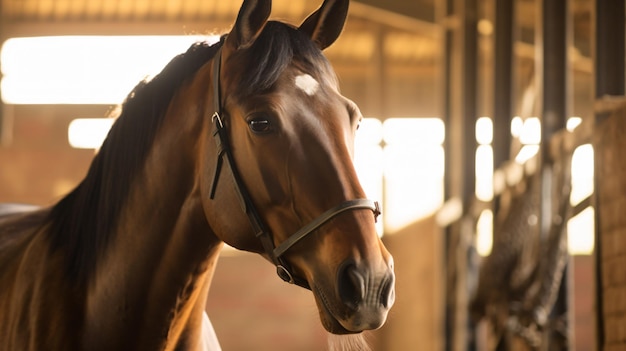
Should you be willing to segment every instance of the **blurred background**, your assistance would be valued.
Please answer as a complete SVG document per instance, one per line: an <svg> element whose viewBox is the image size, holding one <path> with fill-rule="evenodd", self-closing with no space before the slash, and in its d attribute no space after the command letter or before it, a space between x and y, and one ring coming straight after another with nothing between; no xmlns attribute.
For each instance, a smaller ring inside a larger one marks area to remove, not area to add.
<svg viewBox="0 0 626 351"><path fill-rule="evenodd" d="M543 349L616 350L626 346L626 301L626 281L616 267L625 259L626 245L618 230L610 233L608 244L616 252L600 254L601 214L595 210L602 201L594 175L600 164L596 143L609 140L597 124L620 112L624 86L624 2L603 0L352 0L348 21L340 39L325 52L339 77L342 93L356 102L366 118L358 131L355 164L369 198L380 199L384 210L378 231L396 259L398 299L385 327L366 335L374 350L481 350L532 349L532 338L523 331L537 331ZM50 206L80 182L112 121L106 118L140 80L157 74L168 61L197 40L214 40L230 28L240 7L240 0L0 0L0 201ZM325 350L326 337L310 292L283 283L275 277L274 268L260 257L226 248L218 266L207 309L224 350ZM272 18L298 24L320 5L313 0L274 0ZM548 321L519 322L515 304L533 307L534 300L547 300ZM497 268L508 269L507 279L526 268L534 271L535 284L522 292L509 281L489 282L489 276L502 277ZM479 290L512 290L502 300L476 295ZM473 319L469 307L478 299L490 307L486 313ZM498 236L505 223L519 223L510 233L523 244ZM619 203L605 221L616 228L621 210ZM616 152L606 151L608 165L620 164ZM551 243L564 239L565 250ZM530 210L511 205L516 199ZM564 187L569 201L560 201ZM536 200L523 194L536 191ZM506 258L496 260L494 249ZM542 186L530 186L533 178Z"/></svg>

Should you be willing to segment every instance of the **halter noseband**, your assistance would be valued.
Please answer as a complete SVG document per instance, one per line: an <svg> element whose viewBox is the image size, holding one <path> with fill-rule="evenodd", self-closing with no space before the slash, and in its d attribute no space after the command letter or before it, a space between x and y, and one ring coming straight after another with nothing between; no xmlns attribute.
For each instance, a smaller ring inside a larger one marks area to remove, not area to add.
<svg viewBox="0 0 626 351"><path fill-rule="evenodd" d="M376 220L381 212L378 202L367 199L348 200L336 206L325 212L277 246L275 246L272 234L262 220L249 194L242 181L233 156L228 140L228 134L221 117L222 112L220 86L221 47L214 56L213 69L214 111L211 119L215 129L213 136L217 146L218 157L210 191L210 199L214 198L222 166L225 159L230 168L233 180L242 209L247 216L257 237L260 241L265 252L276 266L278 276L286 282L310 289L308 281L294 275L290 266L283 257L284 253L299 241L342 212L357 209L368 209L373 211Z"/></svg>

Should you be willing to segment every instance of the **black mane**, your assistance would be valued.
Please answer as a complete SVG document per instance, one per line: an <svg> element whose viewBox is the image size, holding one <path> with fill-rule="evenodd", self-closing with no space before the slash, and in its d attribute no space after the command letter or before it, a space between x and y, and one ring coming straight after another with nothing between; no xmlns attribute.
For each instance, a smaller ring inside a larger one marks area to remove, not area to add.
<svg viewBox="0 0 626 351"><path fill-rule="evenodd" d="M143 165L170 102L177 90L194 75L196 71L214 56L222 42L211 46L204 42L193 44L185 53L176 56L153 80L140 82L128 96L122 106L121 113L114 124L100 150L93 160L86 176L76 188L52 208L49 217L52 250L62 248L67 252L70 266L69 274L72 278L83 280L94 270L100 252L105 250L124 204L133 178Z"/></svg>
<svg viewBox="0 0 626 351"><path fill-rule="evenodd" d="M143 165L171 100L180 87L193 77L200 67L212 59L226 40L223 36L220 43L210 46L205 43L194 44L184 53L176 57L152 80L139 83L128 96L122 106L121 113L92 163L85 178L78 186L51 209L49 217L52 250L62 249L69 259L69 278L84 282L94 271L100 255L109 245L133 180ZM311 74L319 74L332 71L328 62L314 43L305 35L294 28L279 22L269 21L259 37L250 48L236 53L232 59L242 70L228 73L239 75L236 95L243 97L268 90L273 86L286 67L295 61Z"/></svg>

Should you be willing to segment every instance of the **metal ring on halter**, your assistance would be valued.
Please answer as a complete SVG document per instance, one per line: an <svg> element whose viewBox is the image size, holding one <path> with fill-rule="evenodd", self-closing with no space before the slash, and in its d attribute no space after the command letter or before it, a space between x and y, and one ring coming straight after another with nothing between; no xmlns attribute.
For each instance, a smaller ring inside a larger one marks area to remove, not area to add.
<svg viewBox="0 0 626 351"><path fill-rule="evenodd" d="M286 268L282 265L278 265L276 266L277 270L277 274L282 280L291 284L292 284L296 283L292 275L287 268Z"/></svg>

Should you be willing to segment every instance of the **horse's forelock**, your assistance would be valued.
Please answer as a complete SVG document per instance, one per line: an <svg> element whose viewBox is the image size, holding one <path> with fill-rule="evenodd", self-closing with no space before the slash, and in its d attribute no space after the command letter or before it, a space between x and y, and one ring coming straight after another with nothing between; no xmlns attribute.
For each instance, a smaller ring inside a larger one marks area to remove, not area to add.
<svg viewBox="0 0 626 351"><path fill-rule="evenodd" d="M287 67L297 61L299 65L303 65L307 72L318 76L330 70L330 66L317 46L306 35L290 25L274 21L269 21L260 35L251 47L234 55L234 63L239 67L245 67L237 75L237 87L235 93L240 99L269 90L277 81Z"/></svg>

